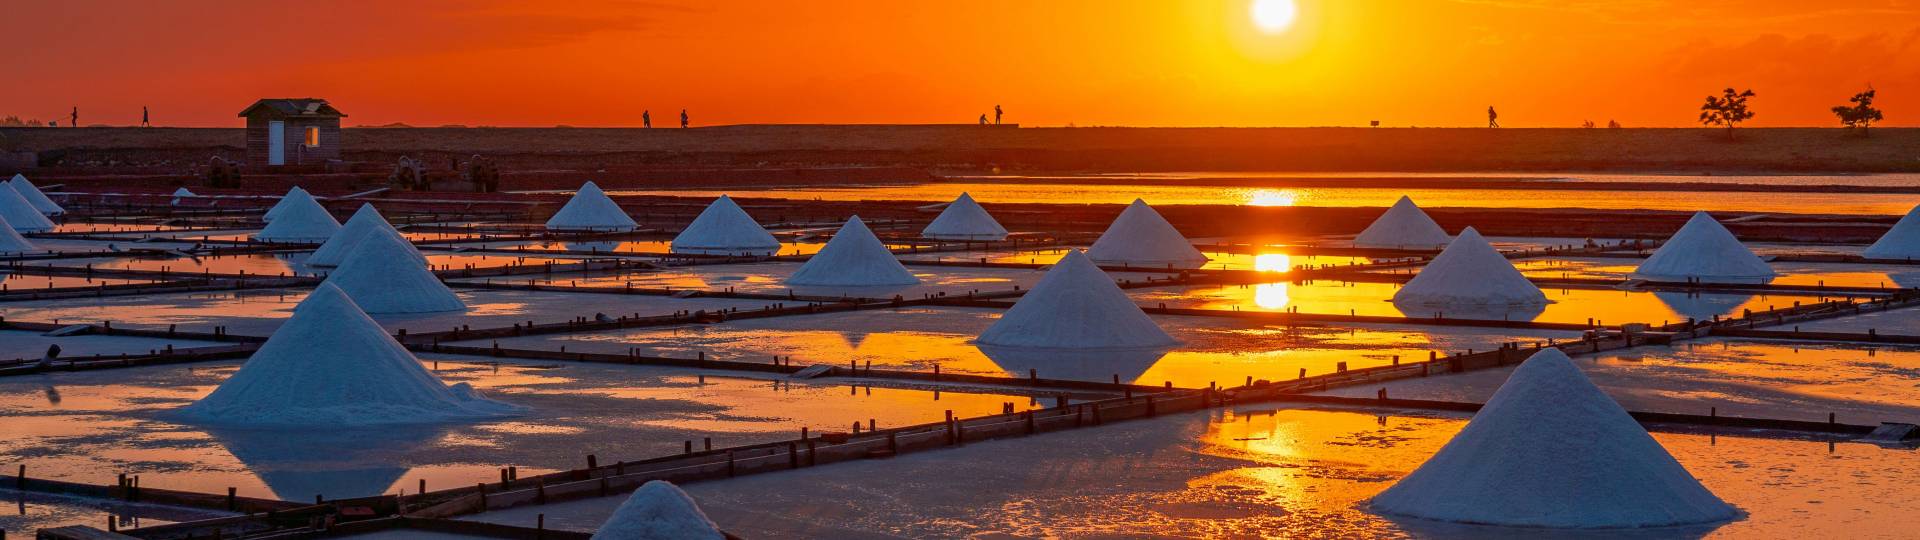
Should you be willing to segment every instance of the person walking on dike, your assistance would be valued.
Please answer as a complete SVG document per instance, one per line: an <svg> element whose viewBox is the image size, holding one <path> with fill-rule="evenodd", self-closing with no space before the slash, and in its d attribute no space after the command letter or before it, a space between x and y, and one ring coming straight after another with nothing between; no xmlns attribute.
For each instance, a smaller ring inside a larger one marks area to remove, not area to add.
<svg viewBox="0 0 1920 540"><path fill-rule="evenodd" d="M142 110L142 114L141 127L150 127L150 119L148 107L143 105Z"/></svg>
<svg viewBox="0 0 1920 540"><path fill-rule="evenodd" d="M650 110L643 110L643 128L651 128L650 114Z"/></svg>
<svg viewBox="0 0 1920 540"><path fill-rule="evenodd" d="M70 127L78 127L77 116L77 105L72 110L70 117Z"/></svg>
<svg viewBox="0 0 1920 540"><path fill-rule="evenodd" d="M1490 105L1487 110L1489 124L1488 125L1489 128L1496 128L1500 127L1497 121L1497 113L1492 105Z"/></svg>
<svg viewBox="0 0 1920 540"><path fill-rule="evenodd" d="M994 125L1001 125L1002 116L1003 112L1000 105L996 105L994 108Z"/></svg>
<svg viewBox="0 0 1920 540"><path fill-rule="evenodd" d="M689 117L686 109L683 109L680 114L680 119L681 125L683 129L689 127Z"/></svg>

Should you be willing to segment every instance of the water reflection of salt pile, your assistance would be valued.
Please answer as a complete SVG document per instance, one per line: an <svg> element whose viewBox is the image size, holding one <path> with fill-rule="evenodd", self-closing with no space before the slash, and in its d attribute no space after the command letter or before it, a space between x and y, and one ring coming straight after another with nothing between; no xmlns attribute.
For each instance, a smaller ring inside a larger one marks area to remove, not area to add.
<svg viewBox="0 0 1920 540"><path fill-rule="evenodd" d="M1719 522L1737 518L1741 513L1708 491L1633 418L1586 377L1563 352L1549 348L1534 355L1518 367L1473 419L1427 462L1370 501L1372 509L1387 514L1457 522L1513 526L1565 528L1639 528Z"/></svg>
<svg viewBox="0 0 1920 540"><path fill-rule="evenodd" d="M1735 311L1755 296L1750 294L1707 294L1678 291L1658 291L1651 293L1658 299L1678 314L1697 320L1712 320L1718 317L1735 315Z"/></svg>
<svg viewBox="0 0 1920 540"><path fill-rule="evenodd" d="M1095 382L1111 382L1116 379L1122 383L1133 383L1172 350L1167 348L1088 350L1064 349L1042 349L980 345L978 349L1010 376L1026 377L1031 374L1041 378L1075 380Z"/></svg>
<svg viewBox="0 0 1920 540"><path fill-rule="evenodd" d="M432 443L447 431L444 427L428 425L384 426L377 429L313 429L291 434L285 430L211 428L206 431L282 500L311 502L317 496L336 499L382 495L409 471L398 454Z"/></svg>

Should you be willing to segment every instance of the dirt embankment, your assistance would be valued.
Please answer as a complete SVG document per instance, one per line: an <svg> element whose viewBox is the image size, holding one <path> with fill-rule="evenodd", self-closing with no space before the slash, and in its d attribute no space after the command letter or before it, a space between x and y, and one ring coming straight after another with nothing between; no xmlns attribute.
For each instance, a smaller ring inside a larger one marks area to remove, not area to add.
<svg viewBox="0 0 1920 540"><path fill-rule="evenodd" d="M515 128L348 128L342 134L346 160L386 165L402 154L427 159L430 164L475 154L491 156L509 171L565 170L570 171L696 169L860 167L1021 171L1444 171L1783 172L1920 172L1920 129L1885 128L1863 138L1838 129L1812 128L1744 129L1730 142L1721 130L1701 129L1248 128L1025 128L962 126L782 125L683 129ZM241 129L0 128L7 149L38 152L43 174L178 173L202 166L209 156L241 157Z"/></svg>

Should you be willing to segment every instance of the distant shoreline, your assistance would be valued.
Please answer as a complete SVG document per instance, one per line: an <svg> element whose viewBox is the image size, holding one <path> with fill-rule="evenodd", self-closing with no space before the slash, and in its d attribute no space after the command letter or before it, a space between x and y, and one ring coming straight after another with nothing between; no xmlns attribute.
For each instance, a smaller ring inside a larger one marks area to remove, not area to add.
<svg viewBox="0 0 1920 540"><path fill-rule="evenodd" d="M1698 128L1021 128L960 125L749 125L694 128L345 128L342 143L346 160L386 164L404 155L440 162L481 153L511 162L507 169L578 170L586 171L661 168L819 168L886 167L933 171L1122 173L1269 171L1328 172L1523 173L1750 174L1920 173L1920 128L1874 128L1870 137L1855 136L1840 128L1743 128L1730 143L1723 130ZM50 165L79 167L110 163L129 168L204 163L210 155L239 155L245 137L241 128L0 128L0 149L75 156Z"/></svg>

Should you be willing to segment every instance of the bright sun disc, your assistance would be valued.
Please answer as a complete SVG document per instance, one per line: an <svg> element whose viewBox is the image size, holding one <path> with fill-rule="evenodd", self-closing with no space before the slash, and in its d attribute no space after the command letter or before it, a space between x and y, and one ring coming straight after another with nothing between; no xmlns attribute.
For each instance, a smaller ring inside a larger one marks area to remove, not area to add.
<svg viewBox="0 0 1920 540"><path fill-rule="evenodd" d="M1250 8L1253 21L1261 30L1270 33L1282 31L1292 23L1296 13L1296 6L1292 0L1253 0Z"/></svg>

